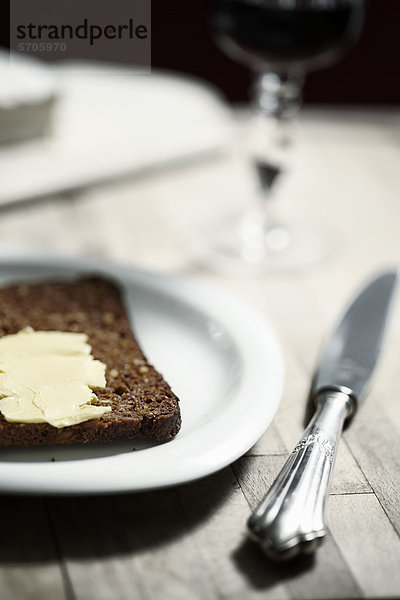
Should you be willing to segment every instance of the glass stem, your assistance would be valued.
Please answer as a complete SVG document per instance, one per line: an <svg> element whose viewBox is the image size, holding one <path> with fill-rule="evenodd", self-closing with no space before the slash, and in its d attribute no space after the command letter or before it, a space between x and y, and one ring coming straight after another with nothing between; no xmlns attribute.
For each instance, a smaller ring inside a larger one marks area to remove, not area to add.
<svg viewBox="0 0 400 600"><path fill-rule="evenodd" d="M293 123L301 104L301 92L303 81L303 75L297 72L279 73L269 73L259 73L256 79L255 86L255 109L254 113L255 127L255 142L253 150L253 162L257 177L259 202L256 212L259 225L259 233L262 238L262 243L271 246L271 250L282 250L284 245L288 243L288 233L284 234L282 226L278 225L277 221L273 214L275 208L273 201L275 185L287 171L289 166L293 134Z"/></svg>

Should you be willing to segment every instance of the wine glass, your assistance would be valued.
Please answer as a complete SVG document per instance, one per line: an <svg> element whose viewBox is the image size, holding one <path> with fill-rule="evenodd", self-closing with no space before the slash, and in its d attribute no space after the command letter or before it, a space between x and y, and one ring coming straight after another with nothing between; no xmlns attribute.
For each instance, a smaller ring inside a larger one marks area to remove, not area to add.
<svg viewBox="0 0 400 600"><path fill-rule="evenodd" d="M301 104L301 91L306 72L324 67L336 61L357 38L363 24L364 0L210 0L210 13L211 25L218 44L225 53L237 61L250 67L255 74L254 95L254 117L261 143L254 147L252 160L257 177L259 191L256 205L232 223L225 223L208 227L203 233L203 260L215 267L233 271L244 270L248 272L263 273L272 269L280 270L304 267L323 257L326 252L326 240L317 233L290 226L276 216L276 183L288 169L292 136L292 126Z"/></svg>

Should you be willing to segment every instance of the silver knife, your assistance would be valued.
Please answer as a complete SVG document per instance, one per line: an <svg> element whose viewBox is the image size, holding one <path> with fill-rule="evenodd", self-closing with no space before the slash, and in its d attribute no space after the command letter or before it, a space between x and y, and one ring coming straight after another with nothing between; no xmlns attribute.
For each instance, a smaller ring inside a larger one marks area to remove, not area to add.
<svg viewBox="0 0 400 600"><path fill-rule="evenodd" d="M313 553L325 536L324 512L337 446L345 420L352 417L365 393L379 356L398 277L397 271L384 272L367 285L351 304L324 347L313 383L312 392L316 410L303 436L292 452L270 490L247 522L250 536L257 541L268 556L278 560L290 559L300 553Z"/></svg>

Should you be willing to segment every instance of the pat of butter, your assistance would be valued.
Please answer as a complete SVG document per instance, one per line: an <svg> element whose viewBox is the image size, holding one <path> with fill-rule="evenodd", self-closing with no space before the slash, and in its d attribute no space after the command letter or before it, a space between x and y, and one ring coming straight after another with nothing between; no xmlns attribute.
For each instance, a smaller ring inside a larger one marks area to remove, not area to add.
<svg viewBox="0 0 400 600"><path fill-rule="evenodd" d="M0 338L0 411L8 422L41 423L46 422L58 428L68 426L99 417L112 410L110 406L95 406L90 403L96 397L91 388L106 386L105 375L106 365L93 358L86 334L54 331L35 331L30 328L26 328L17 333Z"/></svg>

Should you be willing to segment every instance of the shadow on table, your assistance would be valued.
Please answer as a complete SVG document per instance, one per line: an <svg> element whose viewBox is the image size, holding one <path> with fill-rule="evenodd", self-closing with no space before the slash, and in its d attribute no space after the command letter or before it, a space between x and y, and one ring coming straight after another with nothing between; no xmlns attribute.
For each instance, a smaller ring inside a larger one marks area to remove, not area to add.
<svg viewBox="0 0 400 600"><path fill-rule="evenodd" d="M0 563L20 563L47 562L67 558L87 559L138 553L161 547L180 538L199 526L224 503L228 501L238 483L229 467L217 473L193 483L158 491L104 496L69 497L54 497L50 498L18 496L4 496L0 499L3 542L0 546Z"/></svg>
<svg viewBox="0 0 400 600"><path fill-rule="evenodd" d="M310 569L315 565L315 557L312 555L299 557L294 560L280 563L275 562L267 558L256 544L249 539L245 539L235 551L232 555L233 560L238 568L246 578L251 586L258 589L266 589L275 585L280 582L289 580Z"/></svg>

